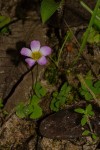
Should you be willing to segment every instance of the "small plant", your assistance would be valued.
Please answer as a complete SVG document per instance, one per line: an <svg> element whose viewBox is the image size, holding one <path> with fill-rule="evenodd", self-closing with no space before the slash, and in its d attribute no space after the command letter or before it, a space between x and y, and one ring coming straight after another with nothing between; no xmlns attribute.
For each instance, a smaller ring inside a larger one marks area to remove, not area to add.
<svg viewBox="0 0 100 150"><path fill-rule="evenodd" d="M79 51L78 55L74 63L76 63L78 60L80 56L84 50L87 42L88 37L90 33L90 31L93 26L95 22L96 19L97 25L99 25L100 28L100 20L97 19L97 16L100 11L99 10L100 4L100 0L97 0L96 4L91 17L90 21L88 25L88 28L86 30L85 35L82 41ZM98 13L98 11L99 11L99 12Z"/></svg>
<svg viewBox="0 0 100 150"><path fill-rule="evenodd" d="M91 135L94 140L98 139L97 138L97 136L94 132L92 128L92 126L90 120L94 115L94 113L92 109L92 105L90 103L85 109L79 108L75 109L75 112L79 113L83 115L81 121L81 125L83 126L87 124L88 124L90 130L86 130L81 134L84 136L86 136Z"/></svg>
<svg viewBox="0 0 100 150"><path fill-rule="evenodd" d="M37 68L37 70L36 83L34 85L32 89L33 89L34 94L31 96L29 104L25 105L22 103L19 104L16 108L16 112L17 116L21 117L19 118L24 118L28 117L32 119L37 119L42 116L42 109L39 105L39 104L41 100L46 94L46 89L43 87L41 85L38 81L37 83L38 70ZM32 49L26 48L25 47L21 49L20 54L21 52L21 55L28 57L24 59L26 60L25 61L29 66L30 68L34 66L36 62L37 63L41 65L46 65L47 61L46 56L50 55L51 53L51 48L48 46L44 46L40 47L40 42L36 40L35 40L31 42L30 47Z"/></svg>
<svg viewBox="0 0 100 150"><path fill-rule="evenodd" d="M50 106L51 110L55 111L59 111L61 107L62 106L66 103L67 97L69 93L71 90L71 86L67 85L67 83L64 83L59 92L57 91L53 92L52 98L53 96Z"/></svg>
<svg viewBox="0 0 100 150"><path fill-rule="evenodd" d="M95 44L100 45L100 35L99 31L98 31L94 28L93 27L90 29L90 33L87 39L87 42L90 44ZM85 34L84 32L83 39L85 35Z"/></svg>
<svg viewBox="0 0 100 150"><path fill-rule="evenodd" d="M8 25L10 22L10 18L5 16L1 16L0 14L0 33L4 33L8 32L8 28L5 26Z"/></svg>
<svg viewBox="0 0 100 150"><path fill-rule="evenodd" d="M100 81L96 81L95 83L93 82L91 74L86 74L88 75L84 78L86 79L83 79L82 75L78 75L78 77L81 83L80 94L84 96L86 101L87 100L90 101L88 100L93 100L93 99L97 101L96 102L98 101L95 99L99 99L100 97Z"/></svg>
<svg viewBox="0 0 100 150"><path fill-rule="evenodd" d="M29 104L25 105L24 103L20 103L16 108L16 113L18 117L23 118L29 117L29 118L33 119L37 119L42 116L42 109L39 105L39 104L41 100L46 94L47 92L45 88L41 86L41 85L38 81L34 87L33 86L34 91L34 95L31 96Z"/></svg>

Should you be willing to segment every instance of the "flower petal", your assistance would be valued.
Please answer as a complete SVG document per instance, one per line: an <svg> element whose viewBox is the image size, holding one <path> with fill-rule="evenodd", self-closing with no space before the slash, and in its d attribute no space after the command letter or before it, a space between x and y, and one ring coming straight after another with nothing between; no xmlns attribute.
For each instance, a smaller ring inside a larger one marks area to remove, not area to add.
<svg viewBox="0 0 100 150"><path fill-rule="evenodd" d="M44 46L40 48L40 52L45 56L52 54L51 53L51 48L47 46Z"/></svg>
<svg viewBox="0 0 100 150"><path fill-rule="evenodd" d="M31 42L30 46L32 51L39 51L40 47L40 42L35 40Z"/></svg>
<svg viewBox="0 0 100 150"><path fill-rule="evenodd" d="M30 58L26 58L25 61L25 63L26 61L30 68L31 67L34 65L36 61Z"/></svg>
<svg viewBox="0 0 100 150"><path fill-rule="evenodd" d="M23 55L26 56L31 57L32 53L32 51L28 48L22 48L20 52L22 56Z"/></svg>
<svg viewBox="0 0 100 150"><path fill-rule="evenodd" d="M37 64L44 65L47 63L47 60L45 56L42 56L37 62L39 63Z"/></svg>

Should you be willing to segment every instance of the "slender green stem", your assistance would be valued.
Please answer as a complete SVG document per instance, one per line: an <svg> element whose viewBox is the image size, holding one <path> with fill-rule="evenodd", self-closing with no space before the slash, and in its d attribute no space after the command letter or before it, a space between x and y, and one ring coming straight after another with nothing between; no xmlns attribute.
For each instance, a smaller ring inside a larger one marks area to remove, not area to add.
<svg viewBox="0 0 100 150"><path fill-rule="evenodd" d="M33 77L33 71L31 69L32 79L32 96L34 92L34 89L36 86L38 78L38 64L36 64L35 68L36 66L35 70L36 68L35 80Z"/></svg>
<svg viewBox="0 0 100 150"><path fill-rule="evenodd" d="M83 7L84 8L85 8L92 16L93 12L90 8L91 7L89 7L82 1L80 1L80 3ZM100 17L98 16L96 16L96 19L100 20Z"/></svg>
<svg viewBox="0 0 100 150"><path fill-rule="evenodd" d="M69 31L67 35L66 33L65 39L59 51L57 63L57 67L59 64L59 63L61 56L62 52L66 42L70 36L71 33Z"/></svg>
<svg viewBox="0 0 100 150"><path fill-rule="evenodd" d="M37 66L36 70L36 74L35 85L36 86L38 78L38 63L37 65L36 68Z"/></svg>
<svg viewBox="0 0 100 150"><path fill-rule="evenodd" d="M55 60L52 58L48 56L48 57L54 64L58 69L58 66Z"/></svg>
<svg viewBox="0 0 100 150"><path fill-rule="evenodd" d="M89 116L86 116L87 120L87 123L90 129L91 133L93 133L93 131L92 126L90 121Z"/></svg>
<svg viewBox="0 0 100 150"><path fill-rule="evenodd" d="M90 32L92 26L94 22L95 18L97 14L98 9L100 5L100 0L98 0L95 7L91 18L87 29L83 40L80 48L79 51L78 55L75 61L75 63L76 63L83 51L86 45L87 39Z"/></svg>

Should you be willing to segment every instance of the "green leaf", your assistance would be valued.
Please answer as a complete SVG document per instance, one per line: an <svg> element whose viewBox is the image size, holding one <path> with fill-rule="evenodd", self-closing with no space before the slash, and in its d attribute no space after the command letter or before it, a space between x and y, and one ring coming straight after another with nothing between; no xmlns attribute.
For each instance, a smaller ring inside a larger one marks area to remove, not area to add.
<svg viewBox="0 0 100 150"><path fill-rule="evenodd" d="M24 112L26 117L27 117L32 113L34 109L33 105L29 104L30 105L26 105L24 108Z"/></svg>
<svg viewBox="0 0 100 150"><path fill-rule="evenodd" d="M0 30L0 34L10 33L9 32L9 31L8 27L5 27Z"/></svg>
<svg viewBox="0 0 100 150"><path fill-rule="evenodd" d="M87 40L88 43L93 44L98 43L96 44L100 43L100 35L99 30L98 32L95 28L91 28L90 33Z"/></svg>
<svg viewBox="0 0 100 150"><path fill-rule="evenodd" d="M60 97L63 96L64 97L65 95L65 98L70 91L71 89L70 85L69 87L66 82L65 82L61 88L60 93L59 91L58 99L60 95Z"/></svg>
<svg viewBox="0 0 100 150"><path fill-rule="evenodd" d="M89 86L90 89L93 85L93 83L91 79L85 79L85 83ZM81 86L84 91L88 91L85 85L83 84L81 84Z"/></svg>
<svg viewBox="0 0 100 150"><path fill-rule="evenodd" d="M97 135L93 133L92 136L92 137L95 141L98 137Z"/></svg>
<svg viewBox="0 0 100 150"><path fill-rule="evenodd" d="M3 102L1 98L0 99L0 110L3 106Z"/></svg>
<svg viewBox="0 0 100 150"><path fill-rule="evenodd" d="M53 98L50 105L51 110L55 111L59 111L60 107L64 105L66 103L67 97L70 91L71 91L71 87L66 84L68 83L64 83L61 88L60 91L60 92L55 91L57 92L53 92Z"/></svg>
<svg viewBox="0 0 100 150"><path fill-rule="evenodd" d="M100 80L98 81L93 85L95 86L93 87L100 88Z"/></svg>
<svg viewBox="0 0 100 150"><path fill-rule="evenodd" d="M64 105L66 101L66 97L63 96L59 99L60 105Z"/></svg>
<svg viewBox="0 0 100 150"><path fill-rule="evenodd" d="M85 82L89 88L90 90L91 88L91 91L97 96L95 97L99 96L100 92L100 81L97 81L93 86L93 83L92 78L86 76ZM81 95L83 95L84 96L87 101L88 99L88 101L93 99L93 98L92 94L88 91L87 87L83 84L81 84L81 87L79 91L80 91Z"/></svg>
<svg viewBox="0 0 100 150"><path fill-rule="evenodd" d="M35 105L39 103L40 102L40 98L38 96L34 95L33 95L31 99L31 105Z"/></svg>
<svg viewBox="0 0 100 150"><path fill-rule="evenodd" d="M92 105L90 103L86 108L86 114L89 115L93 116L94 114L94 112L92 110Z"/></svg>
<svg viewBox="0 0 100 150"><path fill-rule="evenodd" d="M83 126L87 123L87 119L85 115L84 115L82 119L81 120L81 125Z"/></svg>
<svg viewBox="0 0 100 150"><path fill-rule="evenodd" d="M42 86L41 85L38 81L34 86L34 90L36 95L40 98L41 98L40 90Z"/></svg>
<svg viewBox="0 0 100 150"><path fill-rule="evenodd" d="M58 8L60 3L57 3L53 0L43 0L41 4L41 11L40 9L41 13L42 21L44 24L54 13Z"/></svg>
<svg viewBox="0 0 100 150"><path fill-rule="evenodd" d="M91 113L92 107L92 105L90 103L86 108L87 113L88 115L90 111Z"/></svg>
<svg viewBox="0 0 100 150"><path fill-rule="evenodd" d="M54 92L53 93L53 97L56 98L57 98L58 94L58 92L56 91Z"/></svg>
<svg viewBox="0 0 100 150"><path fill-rule="evenodd" d="M24 105L25 104L21 103L16 107L16 114L19 118L23 118L26 117L24 110Z"/></svg>
<svg viewBox="0 0 100 150"><path fill-rule="evenodd" d="M2 16L0 16L0 28L4 27L6 24L10 23L10 17Z"/></svg>
<svg viewBox="0 0 100 150"><path fill-rule="evenodd" d="M84 95L86 100L88 101L93 99L93 97L89 92L85 92L85 94Z"/></svg>
<svg viewBox="0 0 100 150"><path fill-rule="evenodd" d="M67 85L66 81L62 86L60 91L62 92L66 91Z"/></svg>
<svg viewBox="0 0 100 150"><path fill-rule="evenodd" d="M42 115L42 110L40 106L39 105L35 105L34 110L30 116L31 119L37 119L41 117Z"/></svg>
<svg viewBox="0 0 100 150"><path fill-rule="evenodd" d="M88 80L86 79L91 80L93 79L93 74L92 76L91 70L89 70L86 75L85 79Z"/></svg>
<svg viewBox="0 0 100 150"><path fill-rule="evenodd" d="M58 110L59 112L59 107L56 107L55 102L56 104L57 100L56 98L53 98L50 104L50 109L57 112Z"/></svg>
<svg viewBox="0 0 100 150"><path fill-rule="evenodd" d="M90 131L89 130L85 130L82 134L84 136L86 136L90 134Z"/></svg>
<svg viewBox="0 0 100 150"><path fill-rule="evenodd" d="M94 26L96 26L99 31L100 29L100 20L96 18L95 18L94 22ZM100 9L98 9L97 15L100 19Z"/></svg>
<svg viewBox="0 0 100 150"><path fill-rule="evenodd" d="M90 116L94 116L96 114L92 111L90 111L89 114Z"/></svg>
<svg viewBox="0 0 100 150"><path fill-rule="evenodd" d="M44 87L43 88L40 82L37 82L34 86L34 90L36 95L40 98L41 98L46 95L47 91Z"/></svg>
<svg viewBox="0 0 100 150"><path fill-rule="evenodd" d="M81 108L76 109L74 111L78 113L84 114L85 112L85 110Z"/></svg>
<svg viewBox="0 0 100 150"><path fill-rule="evenodd" d="M94 43L100 43L100 34L96 34L94 38Z"/></svg>
<svg viewBox="0 0 100 150"><path fill-rule="evenodd" d="M60 106L60 101L56 101L55 103L55 107L59 110Z"/></svg>
<svg viewBox="0 0 100 150"><path fill-rule="evenodd" d="M42 97L46 95L47 91L44 87L42 87L39 92Z"/></svg>

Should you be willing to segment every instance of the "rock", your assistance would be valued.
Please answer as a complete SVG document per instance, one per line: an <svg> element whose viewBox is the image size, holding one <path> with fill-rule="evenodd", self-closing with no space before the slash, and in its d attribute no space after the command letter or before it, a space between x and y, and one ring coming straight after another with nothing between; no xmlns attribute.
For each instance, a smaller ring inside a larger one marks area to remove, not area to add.
<svg viewBox="0 0 100 150"><path fill-rule="evenodd" d="M73 110L78 107L79 109L79 106L75 106L73 107L68 109L62 110L58 112L51 115L50 115L44 119L42 121L40 124L40 132L42 136L53 139L59 139L61 140L66 139L70 140L71 139L82 138L82 132L85 130L90 130L87 124L86 125L82 127L81 124L82 115L78 113L77 113ZM90 121L93 128L93 131L95 131L98 137L99 136L100 138L100 131L99 133L100 123L100 112L99 108L94 105L93 108L93 112L94 110L95 114L93 118L92 117ZM82 109L82 106L81 107Z"/></svg>
<svg viewBox="0 0 100 150"><path fill-rule="evenodd" d="M81 118L80 115L72 111L72 112L68 110L63 110L61 111L60 111L49 116L41 122L40 127L40 131L42 135L48 138L55 139L67 139L81 137L82 133L82 131L80 123Z"/></svg>
<svg viewBox="0 0 100 150"><path fill-rule="evenodd" d="M16 113L11 113L13 114L10 114L8 118L0 129L0 150L6 150L10 149L17 150L22 150L26 148L28 143L28 142L31 138L32 136L34 139L34 148L35 146L36 136L37 138L35 129L36 127L36 123L33 121L18 118L15 114Z"/></svg>
<svg viewBox="0 0 100 150"><path fill-rule="evenodd" d="M66 140L57 140L49 139L44 137L41 141L40 144L41 149L44 150L82 150L81 146L79 146L75 145L70 142Z"/></svg>

